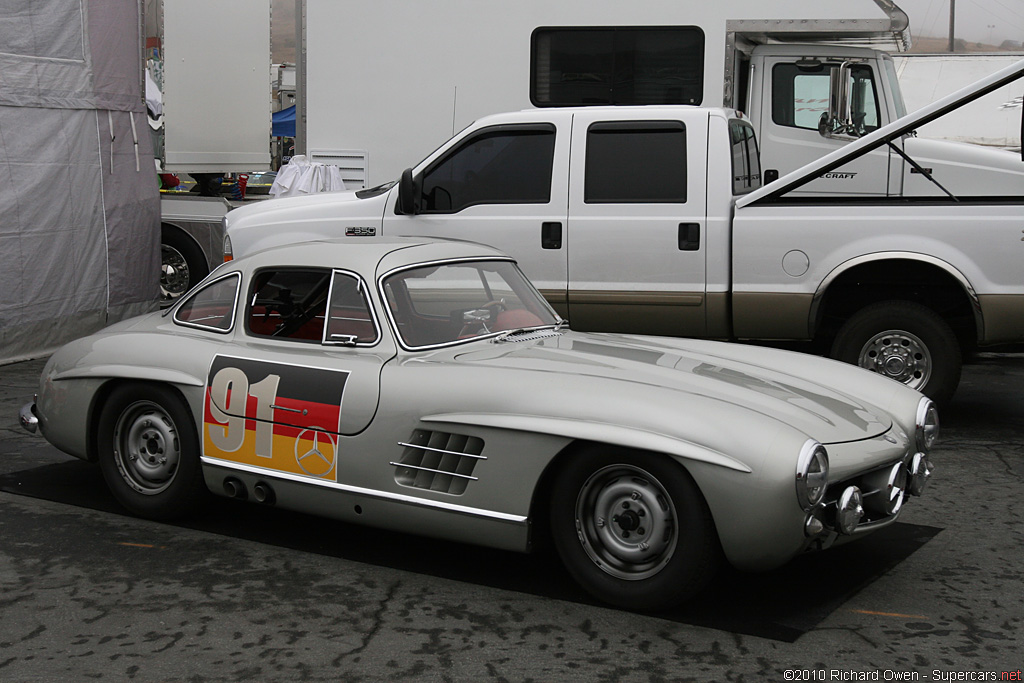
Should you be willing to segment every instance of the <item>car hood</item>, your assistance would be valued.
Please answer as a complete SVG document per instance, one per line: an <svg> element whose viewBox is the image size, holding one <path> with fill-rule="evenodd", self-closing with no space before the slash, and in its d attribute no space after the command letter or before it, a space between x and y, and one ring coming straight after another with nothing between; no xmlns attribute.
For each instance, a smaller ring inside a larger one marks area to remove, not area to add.
<svg viewBox="0 0 1024 683"><path fill-rule="evenodd" d="M569 378L589 377L610 383L627 382L653 386L672 393L667 400L679 400L682 408L686 402L714 400L766 415L826 444L855 441L878 436L893 427L889 415L874 405L832 388L831 380L852 370L864 371L821 358L777 350L718 342L568 332L560 336L532 342L490 343L486 348L456 354L454 361L461 364L551 373L543 387L560 380L553 375L562 374ZM802 374L780 371L777 366L791 366L796 355ZM614 386L606 389L615 396Z"/></svg>

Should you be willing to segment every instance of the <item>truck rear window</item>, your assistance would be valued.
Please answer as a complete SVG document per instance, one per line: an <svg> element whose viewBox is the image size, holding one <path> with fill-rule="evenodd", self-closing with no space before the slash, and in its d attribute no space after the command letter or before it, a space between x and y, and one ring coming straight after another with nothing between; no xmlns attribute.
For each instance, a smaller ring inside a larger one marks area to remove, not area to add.
<svg viewBox="0 0 1024 683"><path fill-rule="evenodd" d="M686 203L686 131L683 123L679 121L596 122L588 128L585 178L584 201L589 204L602 203Z"/></svg>

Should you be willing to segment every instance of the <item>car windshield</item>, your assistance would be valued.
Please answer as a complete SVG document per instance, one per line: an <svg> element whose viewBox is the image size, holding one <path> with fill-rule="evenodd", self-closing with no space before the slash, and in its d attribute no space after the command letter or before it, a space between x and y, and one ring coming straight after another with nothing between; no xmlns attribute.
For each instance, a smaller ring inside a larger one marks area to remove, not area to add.
<svg viewBox="0 0 1024 683"><path fill-rule="evenodd" d="M559 324L561 320L515 265L509 261L469 261L420 266L400 271L386 277L383 282L383 290L391 316L406 347L413 348L435 347L518 330L530 330Z"/></svg>

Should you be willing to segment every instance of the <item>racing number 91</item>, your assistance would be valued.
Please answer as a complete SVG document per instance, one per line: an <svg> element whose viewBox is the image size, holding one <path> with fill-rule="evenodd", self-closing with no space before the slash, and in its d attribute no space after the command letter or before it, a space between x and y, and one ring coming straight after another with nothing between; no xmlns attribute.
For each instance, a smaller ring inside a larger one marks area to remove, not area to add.
<svg viewBox="0 0 1024 683"><path fill-rule="evenodd" d="M260 457L272 458L274 405L276 401L280 379L279 375L269 374L262 380L250 386L247 376L240 368L224 367L215 374L210 384L210 413L220 426L210 424L209 433L210 439L217 448L225 452L235 452L242 447L246 434L247 405L250 395L256 403L255 454ZM217 406L223 406L223 411Z"/></svg>

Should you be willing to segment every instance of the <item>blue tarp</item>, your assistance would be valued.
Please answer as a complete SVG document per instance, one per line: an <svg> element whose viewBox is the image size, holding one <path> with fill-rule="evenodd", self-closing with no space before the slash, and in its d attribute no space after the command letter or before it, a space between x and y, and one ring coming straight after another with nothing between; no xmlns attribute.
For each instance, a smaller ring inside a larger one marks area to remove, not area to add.
<svg viewBox="0 0 1024 683"><path fill-rule="evenodd" d="M295 137L295 124L296 108L294 105L286 109L273 113L272 118L272 135L276 137Z"/></svg>

